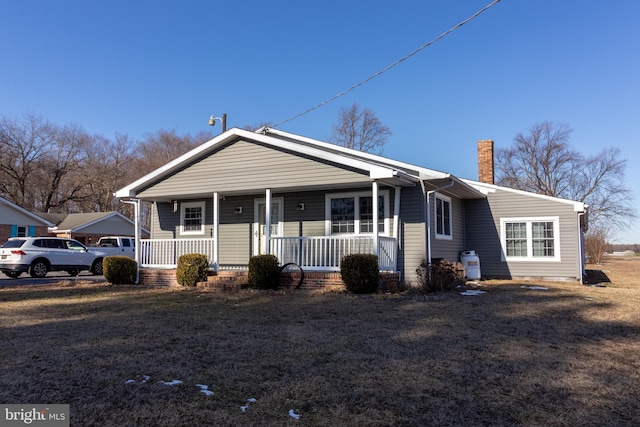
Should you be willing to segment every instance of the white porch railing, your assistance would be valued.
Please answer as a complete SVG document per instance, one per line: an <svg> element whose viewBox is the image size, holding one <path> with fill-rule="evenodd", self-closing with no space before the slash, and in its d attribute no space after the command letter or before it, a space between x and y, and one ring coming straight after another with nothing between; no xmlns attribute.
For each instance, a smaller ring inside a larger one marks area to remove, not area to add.
<svg viewBox="0 0 640 427"><path fill-rule="evenodd" d="M358 254L374 254L374 239L370 236L309 236L305 237L271 237L271 253L277 257L281 264L292 262L300 265L303 269L333 271L339 271L341 258L345 255ZM378 236L378 252L380 271L395 271L397 264L397 243L395 238Z"/></svg>
<svg viewBox="0 0 640 427"><path fill-rule="evenodd" d="M310 236L306 237L272 237L270 246L272 254L276 256L281 264L293 262L305 269L323 271L339 271L341 258L345 255L356 254L373 254L374 240L372 236ZM141 239L140 244L141 267L151 268L176 268L179 256L190 253L198 253L206 255L212 268L219 264L214 255L215 238L206 239ZM397 242L394 238L378 236L378 248L379 266L381 271L396 271L397 263Z"/></svg>
<svg viewBox="0 0 640 427"><path fill-rule="evenodd" d="M142 239L140 242L140 263L142 267L163 268L176 268L178 259L181 255L192 253L197 253L206 255L210 266L214 266L217 261L214 256L214 247L215 239L210 238L208 239Z"/></svg>

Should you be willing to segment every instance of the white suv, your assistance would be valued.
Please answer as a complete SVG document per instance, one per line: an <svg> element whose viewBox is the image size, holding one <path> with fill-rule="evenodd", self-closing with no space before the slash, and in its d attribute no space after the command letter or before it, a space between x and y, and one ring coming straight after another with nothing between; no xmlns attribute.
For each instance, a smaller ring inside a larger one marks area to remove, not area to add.
<svg viewBox="0 0 640 427"><path fill-rule="evenodd" d="M0 271L12 278L18 278L23 272L27 272L33 277L45 277L49 271L65 271L75 277L81 271L87 270L96 275L102 275L102 262L106 254L102 252L90 250L79 242L74 239L46 237L21 237L19 238L11 238L0 247Z"/></svg>

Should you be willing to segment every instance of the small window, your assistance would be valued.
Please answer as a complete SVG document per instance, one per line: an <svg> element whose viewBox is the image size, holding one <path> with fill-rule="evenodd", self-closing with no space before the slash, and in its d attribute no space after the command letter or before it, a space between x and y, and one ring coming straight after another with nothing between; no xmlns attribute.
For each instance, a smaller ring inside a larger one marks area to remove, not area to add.
<svg viewBox="0 0 640 427"><path fill-rule="evenodd" d="M518 261L560 261L559 250L559 217L551 218L531 218L501 219L501 240L503 248L503 260Z"/></svg>
<svg viewBox="0 0 640 427"><path fill-rule="evenodd" d="M451 198L437 194L435 196L435 232L436 238L443 239L452 239L452 221Z"/></svg>
<svg viewBox="0 0 640 427"><path fill-rule="evenodd" d="M130 247L131 245L131 244L129 239L122 239L122 246L125 247Z"/></svg>
<svg viewBox="0 0 640 427"><path fill-rule="evenodd" d="M28 227L24 226L18 226L17 229L17 233L16 237L27 237L28 235Z"/></svg>
<svg viewBox="0 0 640 427"><path fill-rule="evenodd" d="M204 234L205 230L204 217L205 219L205 202L188 202L181 204L181 234L187 235L188 234Z"/></svg>

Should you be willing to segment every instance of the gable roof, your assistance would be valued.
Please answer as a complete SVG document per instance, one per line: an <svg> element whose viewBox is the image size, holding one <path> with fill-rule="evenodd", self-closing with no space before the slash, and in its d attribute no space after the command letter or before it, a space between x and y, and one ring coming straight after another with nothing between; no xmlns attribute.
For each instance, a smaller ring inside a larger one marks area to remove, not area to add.
<svg viewBox="0 0 640 427"><path fill-rule="evenodd" d="M133 221L116 211L109 212L77 213L66 214L54 213L39 213L37 214L47 219L52 223L51 228L56 232L77 232L103 220L110 218L117 218L125 221L129 223L133 226L134 225Z"/></svg>
<svg viewBox="0 0 640 427"><path fill-rule="evenodd" d="M25 216L34 221L38 224L49 227L53 225L50 221L23 208L17 205L2 197L0 197L0 205L7 209L14 210L17 214Z"/></svg>
<svg viewBox="0 0 640 427"><path fill-rule="evenodd" d="M453 180L465 197L482 198L484 195L458 178L450 174L405 163L320 141L285 132L264 127L254 132L233 128L204 143L116 192L114 196L122 198L136 197L137 193L168 177L192 163L241 139L252 141L268 146L291 152L349 168L356 169L368 174L371 180L377 180L394 186L415 185L421 181L432 181L434 187L438 187L442 183L447 183Z"/></svg>
<svg viewBox="0 0 640 427"><path fill-rule="evenodd" d="M465 179L461 179L471 186L486 194L493 193L499 190L512 193L545 200L569 205L573 206L575 212L586 212L588 208L588 205L582 202L575 201L536 193L496 185L482 182Z"/></svg>

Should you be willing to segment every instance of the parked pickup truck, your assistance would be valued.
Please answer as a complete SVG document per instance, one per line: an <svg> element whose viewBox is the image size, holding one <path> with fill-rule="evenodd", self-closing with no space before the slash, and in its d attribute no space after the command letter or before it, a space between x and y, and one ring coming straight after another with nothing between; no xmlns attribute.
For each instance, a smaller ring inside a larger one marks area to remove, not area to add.
<svg viewBox="0 0 640 427"><path fill-rule="evenodd" d="M131 237L114 236L101 237L95 246L98 246L100 251L105 253L109 256L127 256L131 258L135 258L135 239Z"/></svg>

